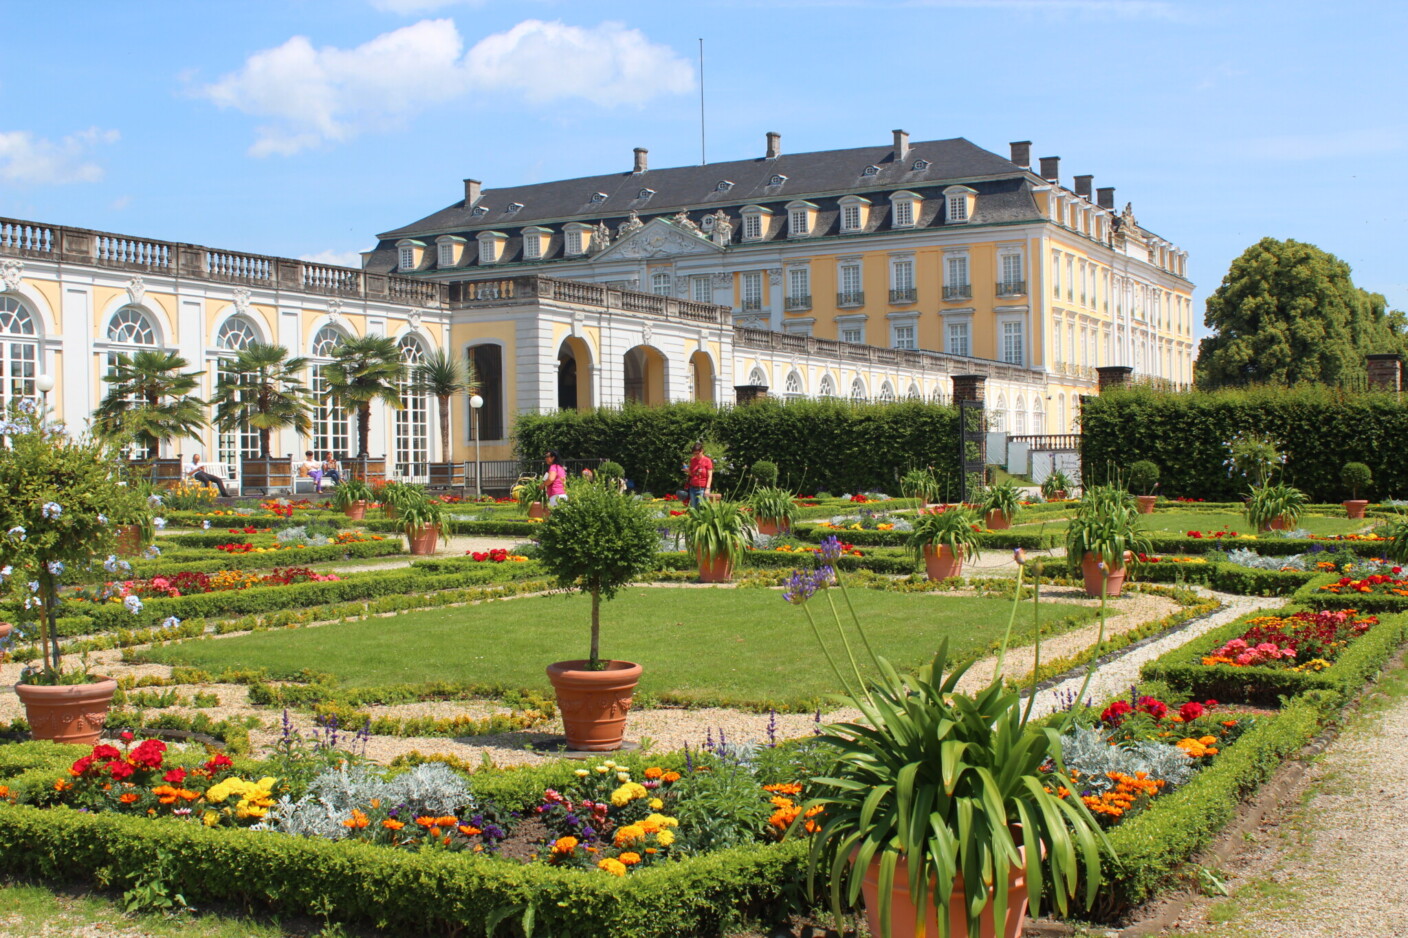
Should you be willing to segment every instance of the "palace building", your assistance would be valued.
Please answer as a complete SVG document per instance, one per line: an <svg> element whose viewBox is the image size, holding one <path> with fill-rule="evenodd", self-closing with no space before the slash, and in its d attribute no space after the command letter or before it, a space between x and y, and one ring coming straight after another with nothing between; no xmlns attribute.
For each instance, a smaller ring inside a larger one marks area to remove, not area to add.
<svg viewBox="0 0 1408 938"><path fill-rule="evenodd" d="M526 411L692 400L729 404L759 396L950 400L956 386L982 384L994 428L1018 434L1068 433L1101 365L1129 365L1137 379L1189 383L1193 356L1191 293L1184 253L1139 225L1130 206L1116 212L1111 188L1093 194L1089 175L1063 188L1054 157L1031 171L1027 144L1013 144L1009 160L959 139L914 144L898 130L891 146L784 156L776 133L759 159L651 171L640 149L629 172L496 190L467 179L463 199L417 223L385 233L359 270L15 219L0 219L0 400L36 396L41 374L55 380L48 404L80 426L103 396L112 355L144 348L174 350L205 375L201 396L212 396L222 364L250 341L273 342L309 360L307 382L317 391L334 347L352 335L379 334L395 338L408 365L441 348L469 358L479 370L483 408L472 413L465 398L453 401L450 452L441 449L434 401L405 384L402 409L374 408L371 448L400 479L425 479L429 463L510 459L513 418ZM348 452L355 444L355 420L322 404L309 437L282 430L272 443L277 454ZM169 441L166 455L202 452L238 477L240 459L256 453L256 434L207 431L197 440Z"/></svg>

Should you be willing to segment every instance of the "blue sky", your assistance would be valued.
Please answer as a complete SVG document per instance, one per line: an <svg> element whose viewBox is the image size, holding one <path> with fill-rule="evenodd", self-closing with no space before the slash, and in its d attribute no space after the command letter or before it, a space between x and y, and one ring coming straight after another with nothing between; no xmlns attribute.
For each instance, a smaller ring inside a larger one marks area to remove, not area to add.
<svg viewBox="0 0 1408 938"><path fill-rule="evenodd" d="M787 152L889 143L892 128L908 129L916 141L961 136L1005 156L1009 140L1031 139L1034 156L1061 155L1063 181L1084 172L1132 204L1141 223L1188 250L1199 309L1237 254L1263 235L1311 241L1351 263L1357 283L1408 310L1408 270L1402 255L1408 203L1391 182L1408 152L1404 104L1408 4L1141 0L703 0L638 3L532 0L323 0L119 4L76 1L10 6L0 74L0 215L257 252L350 261L383 232L460 199L466 175L494 186L627 170L633 146L647 146L656 168L699 161L698 38L705 39L708 157L727 161L761 154L766 130L780 131Z"/></svg>

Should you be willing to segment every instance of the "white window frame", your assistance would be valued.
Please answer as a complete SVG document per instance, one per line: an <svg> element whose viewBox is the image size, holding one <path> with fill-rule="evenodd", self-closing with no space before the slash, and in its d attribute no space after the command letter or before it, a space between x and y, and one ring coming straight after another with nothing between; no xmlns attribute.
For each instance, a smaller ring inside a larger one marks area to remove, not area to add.
<svg viewBox="0 0 1408 938"><path fill-rule="evenodd" d="M922 198L916 193L907 191L895 192L890 196L891 204L891 227L898 229L912 228L917 225Z"/></svg>
<svg viewBox="0 0 1408 938"><path fill-rule="evenodd" d="M972 293L971 268L969 253L962 252L947 254L944 258L944 287L950 288L966 287L970 297ZM955 274L955 265L961 266L961 277Z"/></svg>
<svg viewBox="0 0 1408 938"><path fill-rule="evenodd" d="M690 278L690 297L694 302L713 303L713 295L712 277L708 275L695 275Z"/></svg>
<svg viewBox="0 0 1408 938"><path fill-rule="evenodd" d="M835 317L838 341L860 344L866 344L866 325L869 318L864 314L852 314ZM855 338L847 338L847 333L855 333Z"/></svg>
<svg viewBox="0 0 1408 938"><path fill-rule="evenodd" d="M743 310L761 310L763 305L763 273L759 271L746 271L741 274L740 285L740 305ZM756 301L753 305L749 304L750 299Z"/></svg>
<svg viewBox="0 0 1408 938"><path fill-rule="evenodd" d="M918 350L917 331L917 320L907 320L902 322L896 322L891 324L891 347L896 349L911 350Z"/></svg>
<svg viewBox="0 0 1408 938"><path fill-rule="evenodd" d="M665 270L658 270L651 273L650 282L650 292L654 295L667 297L672 295L674 284L672 272Z"/></svg>
<svg viewBox="0 0 1408 938"><path fill-rule="evenodd" d="M742 227L741 240L747 242L754 242L763 240L767 234L766 219L771 214L767 209L754 205L749 205L740 210Z"/></svg>
<svg viewBox="0 0 1408 938"><path fill-rule="evenodd" d="M847 297L847 305L851 305L855 302L851 297L863 297L864 287L863 269L860 261L842 261L838 266L837 278L838 288L838 303L843 295Z"/></svg>
<svg viewBox="0 0 1408 938"><path fill-rule="evenodd" d="M804 208L789 209L789 237L805 237L811 234L811 210Z"/></svg>
<svg viewBox="0 0 1408 938"><path fill-rule="evenodd" d="M841 206L842 213L841 230L845 232L859 231L862 227L860 221L861 209L859 205L854 203Z"/></svg>
<svg viewBox="0 0 1408 938"><path fill-rule="evenodd" d="M998 315L997 322L998 360L1008 364L1024 367L1026 362L1026 325L1023 315L1006 316Z"/></svg>
<svg viewBox="0 0 1408 938"><path fill-rule="evenodd" d="M913 256L892 257L890 263L890 290L915 290L915 262Z"/></svg>
<svg viewBox="0 0 1408 938"><path fill-rule="evenodd" d="M977 191L965 186L957 185L945 188L942 193L945 199L946 207L945 224L965 224L972 220L975 213Z"/></svg>
<svg viewBox="0 0 1408 938"><path fill-rule="evenodd" d="M590 236L588 227L580 223L574 223L564 228L564 254L568 257L579 257L585 255L588 249Z"/></svg>
<svg viewBox="0 0 1408 938"><path fill-rule="evenodd" d="M544 234L542 229L530 228L522 231L523 251L524 260L537 260L542 258Z"/></svg>
<svg viewBox="0 0 1408 938"><path fill-rule="evenodd" d="M440 268L448 268L456 265L454 256L455 248L454 244L450 242L442 242L438 244L438 251L437 266Z"/></svg>
<svg viewBox="0 0 1408 938"><path fill-rule="evenodd" d="M789 303L811 297L810 267L806 265L790 265L786 270L786 298Z"/></svg>
<svg viewBox="0 0 1408 938"><path fill-rule="evenodd" d="M969 357L973 357L972 314L960 315L962 316L944 316L943 349L948 354Z"/></svg>

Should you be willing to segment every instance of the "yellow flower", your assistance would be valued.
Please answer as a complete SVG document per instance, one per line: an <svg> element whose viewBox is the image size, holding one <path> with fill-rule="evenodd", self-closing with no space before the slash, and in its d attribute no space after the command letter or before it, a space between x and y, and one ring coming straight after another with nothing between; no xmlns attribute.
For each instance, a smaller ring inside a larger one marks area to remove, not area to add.
<svg viewBox="0 0 1408 938"><path fill-rule="evenodd" d="M674 843L675 836L673 831L666 829L660 831L656 836L657 843L661 846L669 846Z"/></svg>
<svg viewBox="0 0 1408 938"><path fill-rule="evenodd" d="M626 865L614 858L608 858L599 861L597 865L601 869L609 874L617 876L626 876Z"/></svg>
<svg viewBox="0 0 1408 938"><path fill-rule="evenodd" d="M662 800L658 798L653 798L648 802L648 806L653 810L657 811L663 808L664 805Z"/></svg>
<svg viewBox="0 0 1408 938"><path fill-rule="evenodd" d="M202 818L202 823L207 827L215 827L219 822L219 815L213 811L206 811Z"/></svg>
<svg viewBox="0 0 1408 938"><path fill-rule="evenodd" d="M641 783L627 782L614 791L611 796L612 804L618 807L622 807L634 800L647 797L647 791Z"/></svg>
<svg viewBox="0 0 1408 938"><path fill-rule="evenodd" d="M678 820L674 818L657 813L653 813L647 817L646 821L654 824L662 828L673 828L678 827Z"/></svg>
<svg viewBox="0 0 1408 938"><path fill-rule="evenodd" d="M580 768L575 771L575 775L579 777L585 777L590 774L588 770L584 768Z"/></svg>
<svg viewBox="0 0 1408 938"><path fill-rule="evenodd" d="M632 824L620 827L615 831L614 841L617 846L623 846L631 844L644 838L646 832L641 826Z"/></svg>

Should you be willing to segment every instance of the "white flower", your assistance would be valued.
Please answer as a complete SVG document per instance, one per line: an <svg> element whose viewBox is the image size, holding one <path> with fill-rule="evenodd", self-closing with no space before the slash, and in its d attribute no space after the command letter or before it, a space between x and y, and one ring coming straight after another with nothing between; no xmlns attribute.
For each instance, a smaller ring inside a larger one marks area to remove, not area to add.
<svg viewBox="0 0 1408 938"><path fill-rule="evenodd" d="M630 776L629 772L622 771L617 773L617 780L620 782L625 783L630 781Z"/></svg>
<svg viewBox="0 0 1408 938"><path fill-rule="evenodd" d="M140 612L143 607L143 603L139 597L135 595L128 595L124 601L124 606L134 615Z"/></svg>
<svg viewBox="0 0 1408 938"><path fill-rule="evenodd" d="M17 525L8 530L8 535L11 537L17 537L20 541L24 541L26 538L26 528Z"/></svg>
<svg viewBox="0 0 1408 938"><path fill-rule="evenodd" d="M177 629L181 624L181 619L175 616L171 616L161 622L160 627L164 629Z"/></svg>
<svg viewBox="0 0 1408 938"><path fill-rule="evenodd" d="M152 522L153 526L156 530L160 530L164 529L167 523L165 518L161 517L153 517Z"/></svg>
<svg viewBox="0 0 1408 938"><path fill-rule="evenodd" d="M41 512L42 516L47 519L58 519L62 514L63 510L61 506L54 502L47 502L42 505Z"/></svg>
<svg viewBox="0 0 1408 938"><path fill-rule="evenodd" d="M149 506L156 507L163 505L163 499L161 495L157 494L152 494L147 498Z"/></svg>
<svg viewBox="0 0 1408 938"><path fill-rule="evenodd" d="M99 513L97 516L97 520L99 524L107 524L108 520L105 514Z"/></svg>
<svg viewBox="0 0 1408 938"><path fill-rule="evenodd" d="M202 529L208 530L211 526L211 522L207 519L202 521Z"/></svg>
<svg viewBox="0 0 1408 938"><path fill-rule="evenodd" d="M64 564L60 561L51 561L46 565L50 574L57 577L62 575L65 569Z"/></svg>

